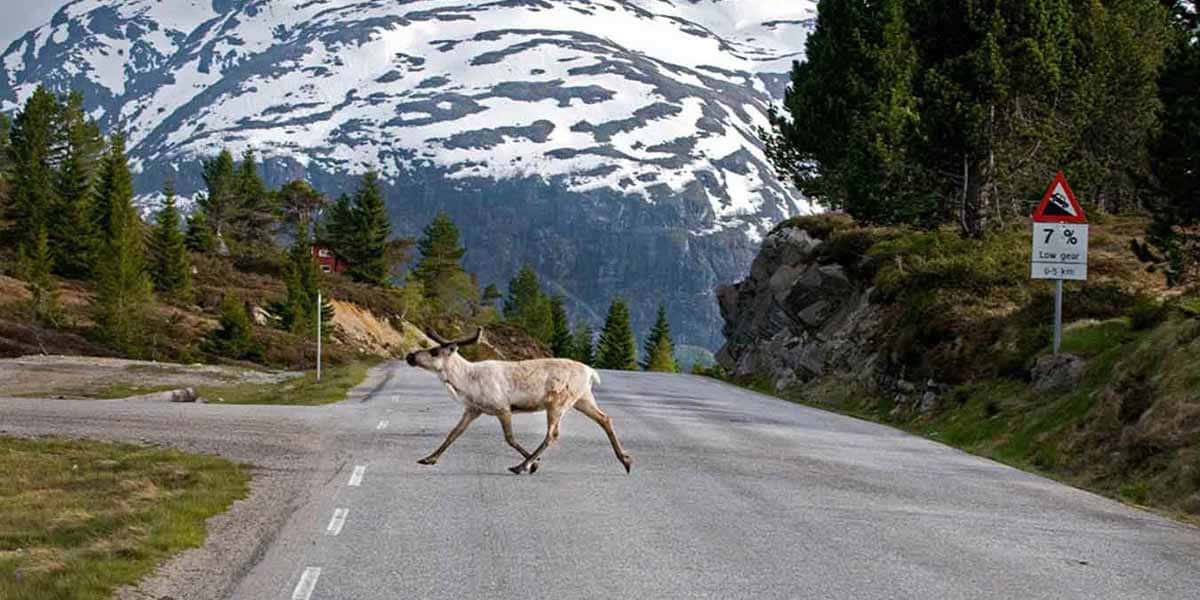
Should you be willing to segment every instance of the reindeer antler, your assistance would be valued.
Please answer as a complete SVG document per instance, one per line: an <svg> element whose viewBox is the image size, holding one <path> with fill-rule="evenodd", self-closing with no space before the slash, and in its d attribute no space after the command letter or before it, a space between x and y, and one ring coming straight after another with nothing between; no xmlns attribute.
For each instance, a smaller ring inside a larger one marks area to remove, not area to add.
<svg viewBox="0 0 1200 600"><path fill-rule="evenodd" d="M428 336L436 342L441 345L448 345L452 343L452 342L442 337L430 328L426 328L425 332Z"/></svg>
<svg viewBox="0 0 1200 600"><path fill-rule="evenodd" d="M472 345L478 342L483 332L483 328L479 327L474 335L455 342L454 343L459 346L467 346Z"/></svg>

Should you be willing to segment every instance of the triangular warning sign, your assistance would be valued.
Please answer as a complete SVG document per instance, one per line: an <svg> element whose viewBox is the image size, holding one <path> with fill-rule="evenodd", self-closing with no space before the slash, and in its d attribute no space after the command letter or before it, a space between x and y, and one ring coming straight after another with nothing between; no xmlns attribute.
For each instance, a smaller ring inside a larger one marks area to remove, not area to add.
<svg viewBox="0 0 1200 600"><path fill-rule="evenodd" d="M1033 222L1050 223L1086 223L1087 219L1082 208L1077 201L1062 172L1059 172L1046 191L1043 198L1032 216Z"/></svg>

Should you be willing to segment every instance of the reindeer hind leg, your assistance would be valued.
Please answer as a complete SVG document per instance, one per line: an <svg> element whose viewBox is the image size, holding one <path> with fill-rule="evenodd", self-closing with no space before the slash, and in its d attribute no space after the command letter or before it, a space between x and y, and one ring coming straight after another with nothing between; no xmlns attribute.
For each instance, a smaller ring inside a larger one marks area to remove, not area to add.
<svg viewBox="0 0 1200 600"><path fill-rule="evenodd" d="M618 459L626 469L627 473L631 472L633 459L622 447L612 427L612 418L599 409L590 390L582 395L575 405L575 408L596 422L605 432Z"/></svg>

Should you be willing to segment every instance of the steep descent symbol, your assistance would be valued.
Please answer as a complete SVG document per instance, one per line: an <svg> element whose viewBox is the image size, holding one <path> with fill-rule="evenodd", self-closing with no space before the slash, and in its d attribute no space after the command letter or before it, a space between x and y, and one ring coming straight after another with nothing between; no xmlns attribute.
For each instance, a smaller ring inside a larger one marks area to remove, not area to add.
<svg viewBox="0 0 1200 600"><path fill-rule="evenodd" d="M1082 209L1076 200L1063 174L1059 172L1049 187L1033 216L1034 222L1069 223L1086 223L1086 217Z"/></svg>

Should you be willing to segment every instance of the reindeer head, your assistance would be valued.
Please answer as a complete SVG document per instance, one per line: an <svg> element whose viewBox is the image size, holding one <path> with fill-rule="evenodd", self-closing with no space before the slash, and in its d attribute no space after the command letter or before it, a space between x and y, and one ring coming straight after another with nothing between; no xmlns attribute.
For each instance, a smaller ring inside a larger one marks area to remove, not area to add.
<svg viewBox="0 0 1200 600"><path fill-rule="evenodd" d="M410 366L419 367L432 372L443 372L448 359L457 352L459 348L477 343L482 338L483 329L479 327L474 335L460 340L450 341L443 338L431 330L427 331L428 336L439 344L433 348L420 350L407 355L406 361Z"/></svg>

